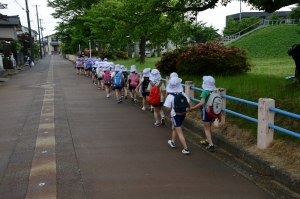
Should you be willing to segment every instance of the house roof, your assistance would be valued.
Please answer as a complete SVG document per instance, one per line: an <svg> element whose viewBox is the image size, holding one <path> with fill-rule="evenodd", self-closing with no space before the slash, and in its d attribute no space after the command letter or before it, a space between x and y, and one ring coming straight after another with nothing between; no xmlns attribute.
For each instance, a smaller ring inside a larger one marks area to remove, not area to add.
<svg viewBox="0 0 300 199"><path fill-rule="evenodd" d="M273 13L261 12L243 12L234 14L230 15L227 15L226 18L226 22L230 16L231 17L234 19L239 19L240 13L242 18L251 17L258 17L268 19L272 14ZM286 17L290 11L276 11L275 13L280 17Z"/></svg>
<svg viewBox="0 0 300 199"><path fill-rule="evenodd" d="M14 16L8 16L8 20L7 21L3 20L0 20L0 26L16 26L21 27L21 23L20 19L18 15Z"/></svg>

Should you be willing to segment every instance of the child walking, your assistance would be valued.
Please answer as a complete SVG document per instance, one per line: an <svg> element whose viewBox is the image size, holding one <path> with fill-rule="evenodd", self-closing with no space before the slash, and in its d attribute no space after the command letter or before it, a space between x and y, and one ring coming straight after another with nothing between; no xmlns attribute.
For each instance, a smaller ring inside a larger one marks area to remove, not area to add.
<svg viewBox="0 0 300 199"><path fill-rule="evenodd" d="M114 87L117 100L117 102L118 104L122 102L122 100L121 91L124 85L124 78L121 68L119 64L117 64L116 63L115 68L114 72L111 75L111 76L113 80Z"/></svg>
<svg viewBox="0 0 300 199"><path fill-rule="evenodd" d="M170 147L174 148L176 147L175 143L177 135L183 147L182 153L185 154L189 154L190 152L187 146L185 138L183 134L182 127L181 127L184 120L186 116L186 113L176 113L174 109L174 103L175 95L179 93L181 93L187 98L187 102L191 101L190 100L183 91L183 88L181 84L182 80L180 78L176 77L172 77L169 81L169 83L166 89L169 94L168 95L164 103L164 106L168 108L167 109L170 114L170 115L172 122L172 139L168 141L168 145L169 143Z"/></svg>
<svg viewBox="0 0 300 199"><path fill-rule="evenodd" d="M111 95L111 85L112 81L110 71L110 67L109 65L105 65L104 68L103 80L105 87L105 89L107 96L108 99Z"/></svg>
<svg viewBox="0 0 300 199"><path fill-rule="evenodd" d="M142 110L146 110L147 98L149 95L149 91L147 90L150 80L149 78L150 74L150 68L145 68L142 73L143 75L143 76L140 82L137 87L136 86L135 92L139 92L138 91L140 87L141 86L142 86L141 91L143 99L142 98L142 103L143 105Z"/></svg>
<svg viewBox="0 0 300 199"><path fill-rule="evenodd" d="M129 76L128 77L129 90L130 92L131 98L134 102L135 104L137 101L136 97L137 95L136 88L139 83L140 76L139 75L137 72L136 66L134 65L132 65L131 68L131 72Z"/></svg>
<svg viewBox="0 0 300 199"><path fill-rule="evenodd" d="M153 86L158 86L160 91L161 96L160 97L160 101L159 105L152 105L154 109L154 117L155 121L154 125L157 126L164 125L165 123L165 119L164 112L162 108L165 96L165 90L166 92L165 85L161 80L161 76L160 73L157 69L153 69L150 74L150 81L148 86L147 89L148 90L150 91ZM159 120L159 115L161 116L161 120ZM150 93L149 94L150 96Z"/></svg>
<svg viewBox="0 0 300 199"><path fill-rule="evenodd" d="M211 92L215 90L216 90L215 83L215 79L211 76L203 76L203 81L202 88L204 89L200 96L201 100L198 104L191 108L190 111L192 111L200 107L201 107L200 112L201 110L201 117L204 124L204 129L206 138L207 139L199 142L204 145L208 145L205 149L211 152L214 152L214 145L212 141L211 130L211 126L214 120L214 118L209 117L206 112L205 107Z"/></svg>

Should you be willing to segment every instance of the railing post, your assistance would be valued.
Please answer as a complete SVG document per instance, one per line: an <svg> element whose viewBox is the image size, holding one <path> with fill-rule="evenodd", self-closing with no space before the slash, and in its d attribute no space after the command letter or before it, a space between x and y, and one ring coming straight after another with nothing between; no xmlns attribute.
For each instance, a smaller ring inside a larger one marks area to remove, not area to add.
<svg viewBox="0 0 300 199"><path fill-rule="evenodd" d="M186 81L185 84L185 94L190 98L194 98L194 90L189 88L192 86L194 86L194 82L192 81ZM194 103L191 99L190 104L190 106L194 106Z"/></svg>
<svg viewBox="0 0 300 199"><path fill-rule="evenodd" d="M265 98L259 98L258 111L258 121L257 140L257 147L261 149L264 149L268 147L273 140L274 135L274 131L273 129L268 127L268 124L274 124L274 117L275 113L271 111L269 111L269 107L275 107L275 102L273 99Z"/></svg>
<svg viewBox="0 0 300 199"><path fill-rule="evenodd" d="M220 122L217 118L214 122L214 126L224 125L226 120L226 112L222 112L221 115ZM226 95L226 89L224 88L217 88L219 94L222 96L223 94ZM222 108L226 108L226 98L222 98Z"/></svg>

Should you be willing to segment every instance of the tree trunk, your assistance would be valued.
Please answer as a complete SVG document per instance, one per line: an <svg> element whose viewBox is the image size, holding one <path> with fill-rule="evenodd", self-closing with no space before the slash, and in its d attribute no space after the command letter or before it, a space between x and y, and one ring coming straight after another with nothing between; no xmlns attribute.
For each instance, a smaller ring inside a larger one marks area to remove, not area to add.
<svg viewBox="0 0 300 199"><path fill-rule="evenodd" d="M128 51L127 50L128 54L128 57L131 58L132 58L132 48L131 41L129 40L127 45Z"/></svg>
<svg viewBox="0 0 300 199"><path fill-rule="evenodd" d="M159 44L157 47L157 57L161 57L161 46Z"/></svg>
<svg viewBox="0 0 300 199"><path fill-rule="evenodd" d="M139 55L139 53L138 42L134 42L134 55L136 59Z"/></svg>
<svg viewBox="0 0 300 199"><path fill-rule="evenodd" d="M144 64L145 62L145 52L146 42L146 38L144 35L142 38L141 36L140 45L140 63Z"/></svg>
<svg viewBox="0 0 300 199"><path fill-rule="evenodd" d="M98 55L100 58L100 54L102 51L102 46L100 42L97 44L98 48Z"/></svg>

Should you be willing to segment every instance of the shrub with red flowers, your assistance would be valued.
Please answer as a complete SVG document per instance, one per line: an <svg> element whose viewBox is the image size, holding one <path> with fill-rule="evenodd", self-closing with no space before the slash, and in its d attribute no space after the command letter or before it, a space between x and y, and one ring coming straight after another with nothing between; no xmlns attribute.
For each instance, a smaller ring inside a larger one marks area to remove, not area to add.
<svg viewBox="0 0 300 199"><path fill-rule="evenodd" d="M114 53L114 55L111 50L104 50L100 52L100 58L102 58L113 59L115 55L118 59L128 60L127 59L129 58L127 52L122 51L118 50L117 49Z"/></svg>
<svg viewBox="0 0 300 199"><path fill-rule="evenodd" d="M251 69L250 59L246 55L247 51L233 46L228 48L222 44L218 42L214 41L209 41L211 42L202 43L196 46L190 47L186 47L174 50L172 53L164 53L161 60L156 63L156 68L160 70L163 74L168 74L172 72L176 72L181 75L189 75L193 74L204 75L213 75L230 76L239 74L244 73Z"/></svg>
<svg viewBox="0 0 300 199"><path fill-rule="evenodd" d="M177 60L180 54L190 48L188 47L181 47L183 48L176 49L172 52L167 52L162 54L162 57L160 61L156 63L156 68L161 72L166 74L170 74L172 72L176 71L176 66L178 61Z"/></svg>

